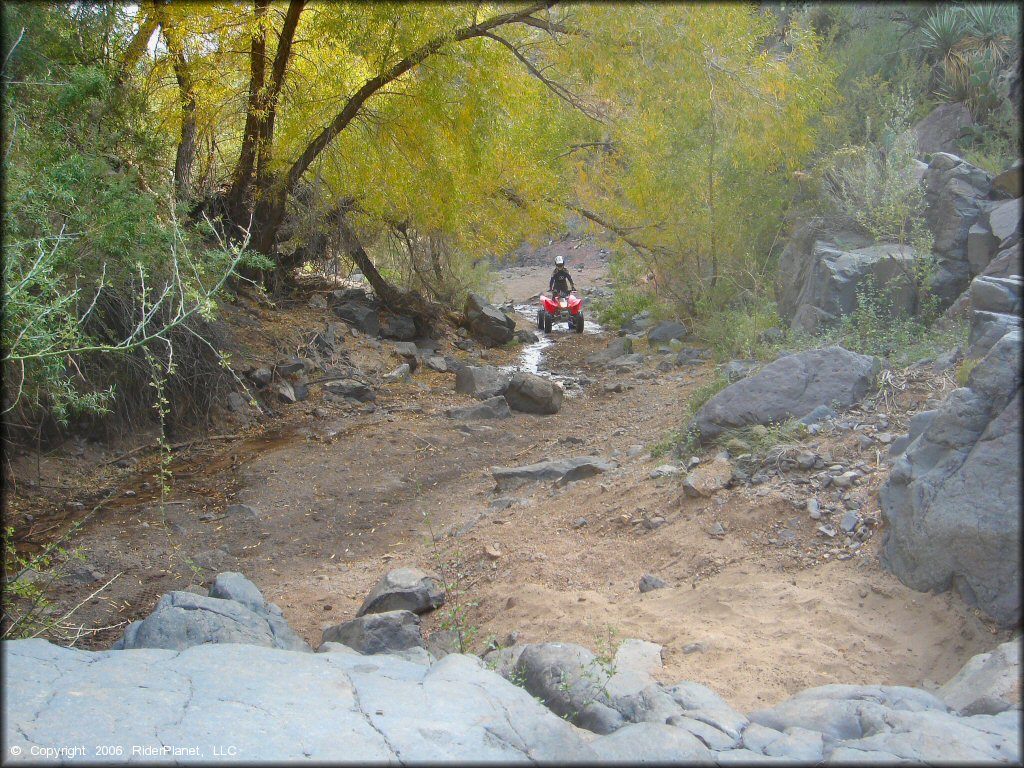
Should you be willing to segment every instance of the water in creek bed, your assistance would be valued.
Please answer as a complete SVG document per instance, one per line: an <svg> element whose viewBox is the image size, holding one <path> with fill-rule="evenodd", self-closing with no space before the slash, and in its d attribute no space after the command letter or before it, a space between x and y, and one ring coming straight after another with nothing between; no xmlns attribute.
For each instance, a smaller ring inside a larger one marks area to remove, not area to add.
<svg viewBox="0 0 1024 768"><path fill-rule="evenodd" d="M544 355L544 350L553 345L556 337L574 333L568 327L567 322L555 323L551 334L545 334L542 330L536 330L538 305L534 304L517 304L515 310L520 316L530 321L530 327L539 337L539 341L526 345L523 349L518 362L505 368L510 371L522 371L541 375L564 384L574 381L573 377L551 373L541 367ZM585 318L584 333L589 334L599 334L603 332L603 327L589 318Z"/></svg>

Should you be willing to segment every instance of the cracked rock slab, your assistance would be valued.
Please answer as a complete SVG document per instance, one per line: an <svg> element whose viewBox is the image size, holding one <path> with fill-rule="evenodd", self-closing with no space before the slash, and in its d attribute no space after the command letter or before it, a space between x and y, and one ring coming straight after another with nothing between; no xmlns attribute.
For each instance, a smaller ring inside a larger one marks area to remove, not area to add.
<svg viewBox="0 0 1024 768"><path fill-rule="evenodd" d="M212 762L219 753L247 763L309 759L330 762L379 763L447 761L551 762L576 761L593 762L596 756L580 732L470 656L452 655L430 667L387 656L364 657L345 653L303 654L249 645L201 645L179 651L164 649L88 652L59 648L39 639L4 642L2 649L7 678L3 692L5 747L19 747L27 760L32 745L82 744L93 759L97 745L121 744L159 750L161 745L198 748L196 758ZM176 759L154 753L134 759Z"/></svg>

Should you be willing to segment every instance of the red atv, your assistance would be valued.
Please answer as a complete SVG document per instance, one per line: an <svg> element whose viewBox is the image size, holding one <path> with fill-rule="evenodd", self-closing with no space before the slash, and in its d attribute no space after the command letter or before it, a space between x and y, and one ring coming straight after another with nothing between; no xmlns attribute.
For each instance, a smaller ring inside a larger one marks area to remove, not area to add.
<svg viewBox="0 0 1024 768"><path fill-rule="evenodd" d="M538 328L546 333L551 333L552 327L555 322L566 321L569 329L573 330L577 333L582 333L584 328L584 316L582 310L582 300L572 292L566 293L554 292L550 298L543 292L540 296L541 307L538 311Z"/></svg>

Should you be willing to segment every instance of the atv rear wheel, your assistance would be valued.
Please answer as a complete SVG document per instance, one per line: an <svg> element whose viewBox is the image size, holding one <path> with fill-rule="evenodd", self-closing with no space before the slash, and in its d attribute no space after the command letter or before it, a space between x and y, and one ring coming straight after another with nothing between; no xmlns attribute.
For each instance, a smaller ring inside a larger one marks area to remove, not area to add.
<svg viewBox="0 0 1024 768"><path fill-rule="evenodd" d="M576 316L574 323L574 329L576 333L582 333L584 329L584 317L582 313L581 313Z"/></svg>

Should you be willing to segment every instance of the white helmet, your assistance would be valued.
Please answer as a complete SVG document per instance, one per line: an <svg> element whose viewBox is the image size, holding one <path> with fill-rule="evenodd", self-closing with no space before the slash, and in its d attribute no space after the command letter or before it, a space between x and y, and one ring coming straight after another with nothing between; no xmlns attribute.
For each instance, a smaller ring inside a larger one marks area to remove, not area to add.
<svg viewBox="0 0 1024 768"><path fill-rule="evenodd" d="M555 261L556 266L563 266L564 264L564 256L560 255L557 255Z"/></svg>

